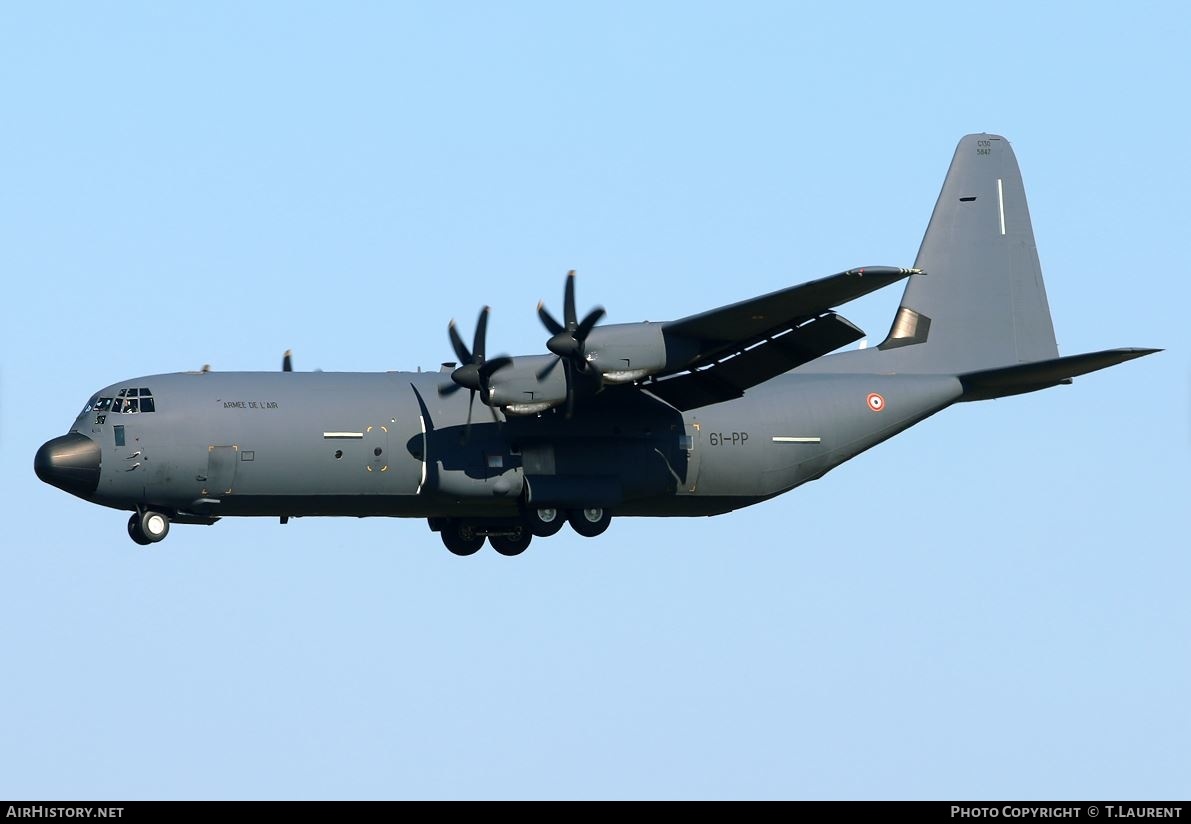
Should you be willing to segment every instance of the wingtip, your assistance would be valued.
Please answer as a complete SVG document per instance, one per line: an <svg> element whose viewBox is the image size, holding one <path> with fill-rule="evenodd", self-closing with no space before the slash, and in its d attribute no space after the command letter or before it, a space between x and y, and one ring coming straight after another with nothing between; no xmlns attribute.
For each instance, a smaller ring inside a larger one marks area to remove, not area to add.
<svg viewBox="0 0 1191 824"><path fill-rule="evenodd" d="M1165 351L1163 348L1140 347L1120 347L1113 350L1106 350L1118 354L1127 360L1146 356Z"/></svg>

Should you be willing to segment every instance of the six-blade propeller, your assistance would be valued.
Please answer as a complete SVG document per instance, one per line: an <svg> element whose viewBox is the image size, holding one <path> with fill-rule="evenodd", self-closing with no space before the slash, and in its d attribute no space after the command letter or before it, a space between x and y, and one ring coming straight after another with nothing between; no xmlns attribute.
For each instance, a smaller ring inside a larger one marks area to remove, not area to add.
<svg viewBox="0 0 1191 824"><path fill-rule="evenodd" d="M446 384L438 389L440 396L448 396L464 387L470 391L466 433L470 431L472 412L475 396L478 391L483 403L491 408L491 376L512 363L512 357L502 355L486 360L486 335L489 307L485 306L479 316L470 352L459 334L454 321L450 322L448 329L450 340L461 365L451 373L452 384ZM500 422L496 412L492 409L493 419Z"/></svg>
<svg viewBox="0 0 1191 824"><path fill-rule="evenodd" d="M540 302L537 309L539 317L551 335L546 346L557 357L537 374L538 379L542 381L562 361L566 383L566 414L569 419L573 411L576 379L578 374L585 374L589 371L585 348L586 338L606 312L601 306L591 310L580 322L577 317L574 289L576 271L570 270L567 275L564 296L564 323L560 324Z"/></svg>

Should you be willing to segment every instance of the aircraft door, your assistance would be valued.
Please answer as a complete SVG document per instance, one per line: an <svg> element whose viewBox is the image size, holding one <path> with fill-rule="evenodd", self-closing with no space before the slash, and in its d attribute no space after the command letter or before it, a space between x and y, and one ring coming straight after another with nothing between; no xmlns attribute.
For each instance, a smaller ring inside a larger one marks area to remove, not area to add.
<svg viewBox="0 0 1191 824"><path fill-rule="evenodd" d="M389 456L388 425L375 424L367 427L364 434L365 460L365 470L379 479L382 474L389 471Z"/></svg>
<svg viewBox="0 0 1191 824"><path fill-rule="evenodd" d="M208 449L208 465L206 477L202 491L203 497L219 498L232 492L239 458L239 449L237 445L227 445L223 446L211 445Z"/></svg>
<svg viewBox="0 0 1191 824"><path fill-rule="evenodd" d="M686 459L685 472L681 478L680 492L689 494L696 492L699 470L702 442L701 424L695 419L686 422L684 435L680 437L680 453L685 451Z"/></svg>

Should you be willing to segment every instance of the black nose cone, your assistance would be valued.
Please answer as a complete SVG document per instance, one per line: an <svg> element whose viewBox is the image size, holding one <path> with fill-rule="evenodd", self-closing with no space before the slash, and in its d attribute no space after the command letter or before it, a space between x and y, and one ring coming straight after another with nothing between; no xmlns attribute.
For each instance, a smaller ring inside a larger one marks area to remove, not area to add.
<svg viewBox="0 0 1191 824"><path fill-rule="evenodd" d="M36 454L34 464L36 474L43 481L73 494L85 497L95 492L99 483L101 460L101 452L98 444L88 437L77 433L71 433L53 439L43 444Z"/></svg>

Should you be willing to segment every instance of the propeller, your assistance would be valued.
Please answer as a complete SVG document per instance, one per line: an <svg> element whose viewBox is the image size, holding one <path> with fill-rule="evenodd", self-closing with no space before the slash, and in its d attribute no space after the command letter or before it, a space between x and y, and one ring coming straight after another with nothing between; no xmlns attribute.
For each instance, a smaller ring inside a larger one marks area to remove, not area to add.
<svg viewBox="0 0 1191 824"><path fill-rule="evenodd" d="M458 332L453 319L447 327L452 346L461 364L451 374L452 383L440 386L438 390L440 397L446 397L465 387L470 393L465 438L469 435L475 395L479 392L482 402L490 408L494 421L499 423L500 419L491 404L491 376L512 363L512 357L502 355L486 360L486 331L490 308L486 306L480 311L472 346L470 352Z"/></svg>
<svg viewBox="0 0 1191 824"><path fill-rule="evenodd" d="M573 411L576 372L583 373L589 370L585 355L585 341L592 330L606 313L602 307L593 308L580 322L576 312L574 291L575 281L575 270L570 270L567 274L564 295L564 323L559 323L545 307L544 302L538 304L538 316L551 335L546 346L557 358L536 374L539 381L549 375L559 362L563 363L566 382L566 415L569 419Z"/></svg>

